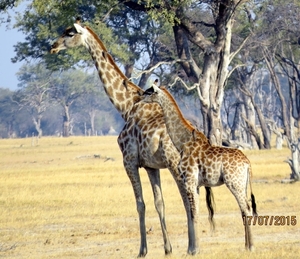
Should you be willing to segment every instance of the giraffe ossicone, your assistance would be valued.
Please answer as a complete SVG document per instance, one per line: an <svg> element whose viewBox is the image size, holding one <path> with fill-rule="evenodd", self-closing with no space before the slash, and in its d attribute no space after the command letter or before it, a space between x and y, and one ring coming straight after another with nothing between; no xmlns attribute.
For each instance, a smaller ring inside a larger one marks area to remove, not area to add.
<svg viewBox="0 0 300 259"><path fill-rule="evenodd" d="M140 237L140 248L138 256L143 258L147 253L147 244L145 214L145 206L139 172L140 167L144 167L148 175L153 192L155 207L159 216L163 237L165 254L171 254L172 248L166 227L165 216L165 207L161 188L160 173L159 169L168 168L176 182L186 210L188 226L188 237L189 241L188 250L188 254L194 254L197 249L196 239L187 195L185 187L178 171L177 166L180 157L167 132L162 111L159 105L148 104L144 102L139 102L141 95L144 91L127 78L116 64L103 43L93 30L87 26L82 26L78 21L71 27L67 28L64 32L53 44L50 51L52 53L57 53L61 50L77 47L82 45L86 47L95 63L99 76L106 93L110 100L125 120L125 124L118 138L118 143L122 153L124 167L132 185L135 197L137 210L139 215ZM211 192L210 187L206 187L207 199L206 199L211 221L213 215L213 211L211 207Z"/></svg>
<svg viewBox="0 0 300 259"><path fill-rule="evenodd" d="M253 244L251 231L250 227L245 220L246 216L257 215L255 198L253 194L251 181L252 171L250 162L246 156L238 149L215 146L211 145L206 136L191 125L186 120L172 95L164 88L159 88L154 85L144 92L144 101L148 103L158 103L162 107L167 130L173 143L181 155L178 169L185 180L192 218L196 232L199 214L199 205L198 188L202 186L211 187L217 186L225 184L235 197L240 208L244 224L245 232L245 247L249 250L253 250ZM247 197L247 188L248 182L250 186L251 198L251 206L249 205Z"/></svg>

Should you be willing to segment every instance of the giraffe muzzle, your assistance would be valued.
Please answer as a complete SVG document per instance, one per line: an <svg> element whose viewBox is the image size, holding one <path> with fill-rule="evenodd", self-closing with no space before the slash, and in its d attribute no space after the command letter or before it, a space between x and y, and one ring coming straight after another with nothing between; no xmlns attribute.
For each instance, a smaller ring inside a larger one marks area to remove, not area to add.
<svg viewBox="0 0 300 259"><path fill-rule="evenodd" d="M50 49L50 54L55 54L59 52L59 49L53 48Z"/></svg>

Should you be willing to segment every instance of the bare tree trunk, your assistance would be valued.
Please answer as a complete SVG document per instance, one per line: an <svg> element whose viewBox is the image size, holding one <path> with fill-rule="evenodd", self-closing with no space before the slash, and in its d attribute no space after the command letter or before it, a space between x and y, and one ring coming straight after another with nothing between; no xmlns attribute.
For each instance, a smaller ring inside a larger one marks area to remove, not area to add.
<svg viewBox="0 0 300 259"><path fill-rule="evenodd" d="M32 119L35 126L36 131L38 132L38 136L36 137L41 138L42 136L41 121L41 116L37 116L37 118L36 118L33 116L32 115Z"/></svg>
<svg viewBox="0 0 300 259"><path fill-rule="evenodd" d="M250 124L254 126L254 128L256 123L255 114L255 110L252 101L250 97L246 95L243 95L244 106L245 110L245 115ZM247 143L250 143L253 149L254 148L258 148L257 141L256 137L252 134L250 133L253 131L247 131Z"/></svg>
<svg viewBox="0 0 300 259"><path fill-rule="evenodd" d="M277 124L273 121L271 120L270 119L267 123L270 129L276 136L276 149L282 149L283 139L283 135L281 131L280 133L280 131L276 125Z"/></svg>
<svg viewBox="0 0 300 259"><path fill-rule="evenodd" d="M220 86L221 85L217 85L217 75L218 71L217 71L219 60L218 54L209 54L211 55L206 55L205 62L204 66L205 68L203 72L202 77L200 80L200 84L201 86L199 90L200 94L200 99L202 99L202 103L201 110L203 118L204 130L205 134L207 135L210 140L212 144L221 145L222 133L222 128L220 116L220 112L221 104L219 99L212 99L211 97L216 95L217 89L218 91ZM222 91L224 89L220 89Z"/></svg>
<svg viewBox="0 0 300 259"><path fill-rule="evenodd" d="M91 128L91 132L92 136L93 136L97 135L95 133L95 120L96 110L92 110L89 112L90 120Z"/></svg>
<svg viewBox="0 0 300 259"><path fill-rule="evenodd" d="M280 82L277 75L275 70L275 66L273 58L269 52L265 49L264 49L263 53L270 75L271 80L272 80L280 100L282 109L282 114L281 112L282 117L282 121L285 133L288 139L291 139L291 134L289 124L288 114L288 110L286 102L280 86Z"/></svg>
<svg viewBox="0 0 300 259"><path fill-rule="evenodd" d="M300 181L300 130L298 127L297 130L299 132L294 132L295 130L294 124L294 119L291 115L291 123L290 127L292 138L287 140L289 148L291 151L291 158L286 161L289 165L291 169L292 173L291 172L290 178L297 181Z"/></svg>
<svg viewBox="0 0 300 259"><path fill-rule="evenodd" d="M259 148L260 149L264 149L264 144L263 144L259 135L256 131L255 127L248 119L244 117L245 122L249 131L251 135L253 135Z"/></svg>
<svg viewBox="0 0 300 259"><path fill-rule="evenodd" d="M294 142L290 143L289 144L289 148L291 151L291 158L285 161L286 162L288 163L290 167L292 172L291 173L290 178L297 181L300 181L300 138Z"/></svg>
<svg viewBox="0 0 300 259"><path fill-rule="evenodd" d="M134 62L133 62L129 64L126 64L125 67L125 75L128 79L129 78L132 76L132 73L134 69L134 64L133 66Z"/></svg>
<svg viewBox="0 0 300 259"><path fill-rule="evenodd" d="M247 77L240 74L240 82L241 82L240 86L240 90L247 96L245 101L248 97L250 101L251 99L251 105L254 108L258 118L260 124L264 142L262 144L258 134L255 130L255 119L251 121L247 115L247 120L246 122L248 126L249 131L254 137L260 149L265 149L263 148L269 149L271 148L270 139L271 138L269 129L268 128L265 119L261 110L258 105L255 101L254 96L254 89L252 92L248 89L254 87L248 87L252 85L253 81L250 76ZM255 79L255 72L254 74L255 68L253 68L253 72L252 72L248 75L252 75ZM243 78L247 78L247 80L245 79ZM247 109L247 107L244 108Z"/></svg>
<svg viewBox="0 0 300 259"><path fill-rule="evenodd" d="M69 107L68 105L64 105L63 123L63 137L69 137L70 124L70 120Z"/></svg>
<svg viewBox="0 0 300 259"><path fill-rule="evenodd" d="M213 145L221 145L222 141L222 134L221 111L225 86L228 75L228 66L230 62L231 31L232 25L232 10L229 6L235 6L234 2L223 1L218 8L218 16L216 19L215 32L216 30L216 39L214 43L207 40L197 29L184 14L184 10L177 10L177 14L181 21L181 23L174 27L174 31L178 54L180 59L187 60L187 61L180 62L190 81L198 83L197 90L201 104L201 111L203 119L203 124L204 132L210 140ZM195 63L191 56L187 42L187 38L198 47L203 50L204 56L204 62L201 71Z"/></svg>

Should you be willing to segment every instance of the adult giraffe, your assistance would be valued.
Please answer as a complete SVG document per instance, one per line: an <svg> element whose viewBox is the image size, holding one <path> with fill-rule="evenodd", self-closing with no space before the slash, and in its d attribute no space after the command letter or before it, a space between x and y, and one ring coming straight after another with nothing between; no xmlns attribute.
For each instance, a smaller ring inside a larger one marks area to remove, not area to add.
<svg viewBox="0 0 300 259"><path fill-rule="evenodd" d="M143 167L147 172L153 191L155 207L159 216L163 235L165 254L170 254L172 249L166 227L164 207L164 203L162 194L159 169L168 168L176 182L178 187L186 210L188 226L188 254L196 254L194 241L195 237L191 212L185 189L184 184L178 172L177 167L180 156L169 137L166 128L161 108L157 103L156 105L139 102L141 96L144 91L140 88L128 80L115 63L113 59L100 39L89 27L81 25L78 19L73 27L69 27L65 31L53 44L50 51L52 53L57 53L61 50L82 45L86 47L90 53L94 61L104 88L106 93L113 104L120 113L125 121L125 125L118 138L118 143L123 155L123 163L128 176L132 185L136 201L137 210L139 215L140 231L140 248L138 256L143 258L147 253L146 229L145 218L145 205L143 197L142 188L139 172L139 168ZM206 201L210 216L208 220L213 221L212 195L211 188L206 188Z"/></svg>
<svg viewBox="0 0 300 259"><path fill-rule="evenodd" d="M178 165L178 170L182 175L186 185L187 193L190 204L192 218L196 234L196 245L198 248L197 226L199 214L199 187L203 186L212 187L225 184L236 199L240 208L245 228L245 245L246 249L252 250L253 246L252 236L250 226L246 220L248 216L251 216L251 208L248 202L247 195L247 186L249 181L251 195L252 213L256 216L256 207L255 198L252 191L251 180L251 166L250 162L247 158L240 150L236 149L216 146L212 146L204 134L196 129L188 122L187 122L171 94L164 88L160 88L153 84L151 88L147 89L144 93L144 101L148 103L154 102L160 104L163 110L167 130L173 143L181 155L180 162Z"/></svg>

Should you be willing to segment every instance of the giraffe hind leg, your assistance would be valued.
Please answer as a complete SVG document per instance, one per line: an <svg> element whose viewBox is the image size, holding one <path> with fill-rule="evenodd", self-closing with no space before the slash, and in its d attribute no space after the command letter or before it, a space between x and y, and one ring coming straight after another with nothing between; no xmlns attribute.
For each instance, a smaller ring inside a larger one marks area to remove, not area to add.
<svg viewBox="0 0 300 259"><path fill-rule="evenodd" d="M234 188L234 186L226 184L229 189L235 197L240 208L242 217L242 221L244 225L245 235L245 246L246 250L250 250L251 251L254 249L252 237L251 228L251 224L248 223L247 218L247 217L252 215L251 210L251 208L247 200L247 198L245 190L247 188Z"/></svg>

